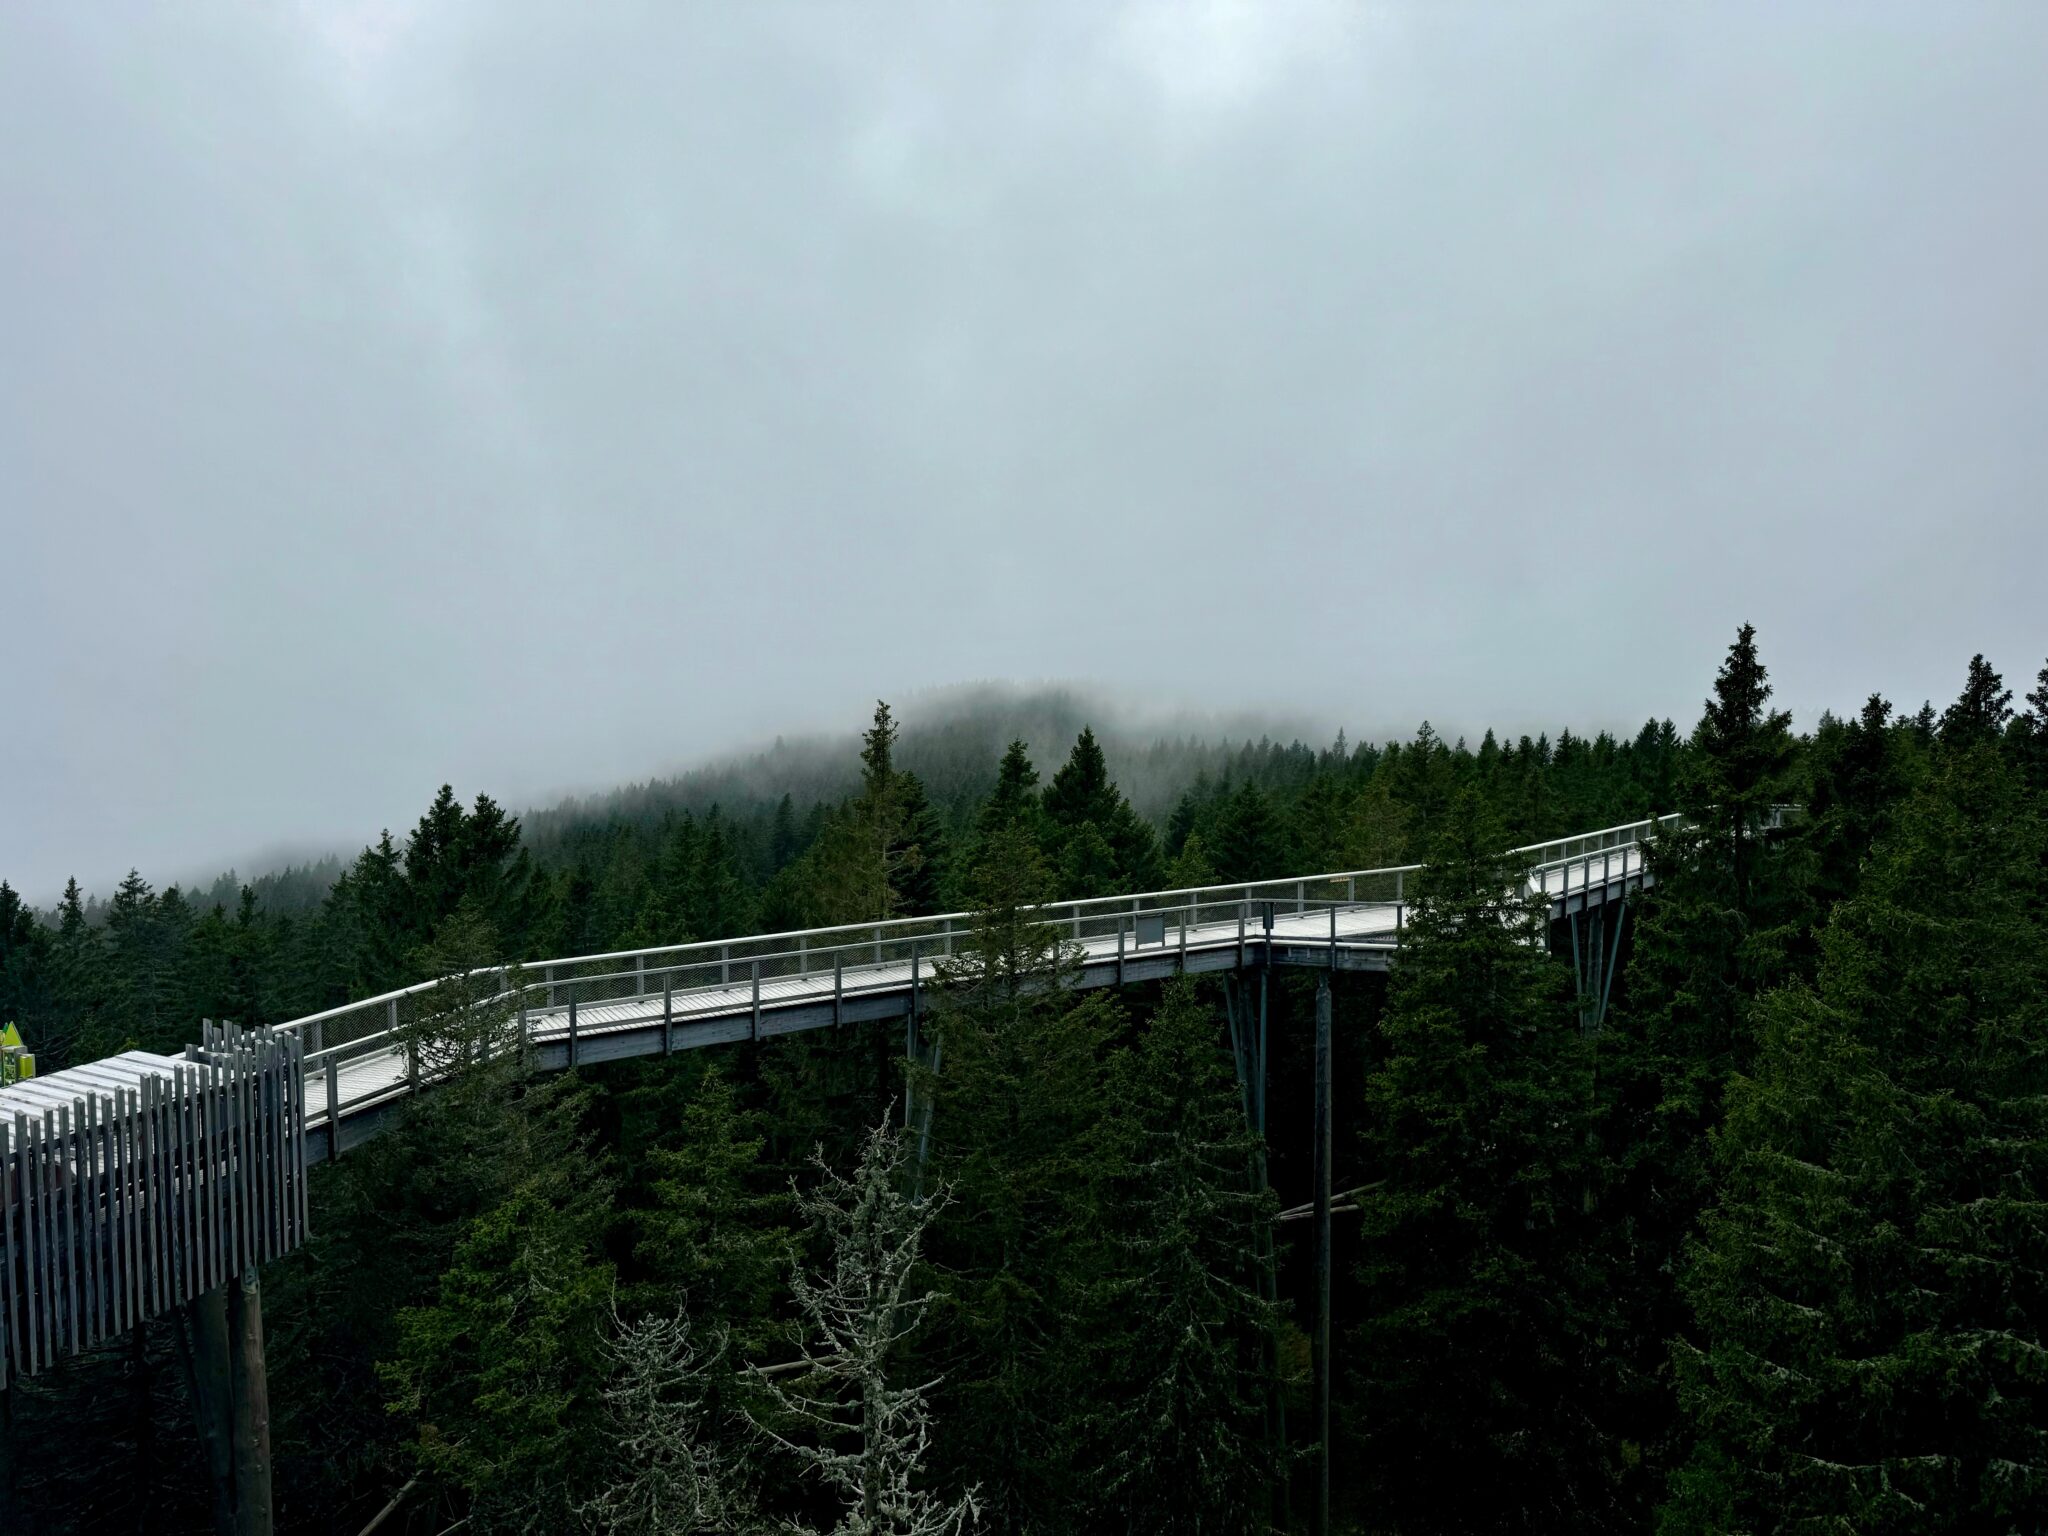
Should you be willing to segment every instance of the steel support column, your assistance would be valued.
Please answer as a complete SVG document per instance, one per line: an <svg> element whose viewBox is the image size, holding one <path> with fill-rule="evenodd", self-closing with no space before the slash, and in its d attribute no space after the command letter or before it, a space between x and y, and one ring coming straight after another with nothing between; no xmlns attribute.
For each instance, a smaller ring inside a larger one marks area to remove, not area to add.
<svg viewBox="0 0 2048 1536"><path fill-rule="evenodd" d="M1314 1128L1313 1132L1316 1313L1314 1343L1314 1401L1317 1420L1316 1482L1314 1536L1328 1536L1330 1529L1331 1289L1331 1220L1332 1138L1331 1037L1332 1001L1328 973L1319 977L1316 999L1314 1063Z"/></svg>

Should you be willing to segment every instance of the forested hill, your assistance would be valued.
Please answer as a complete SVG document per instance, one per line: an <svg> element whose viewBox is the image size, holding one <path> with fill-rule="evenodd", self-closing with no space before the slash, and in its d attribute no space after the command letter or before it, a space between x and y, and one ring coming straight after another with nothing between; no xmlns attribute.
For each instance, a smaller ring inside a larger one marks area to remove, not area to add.
<svg viewBox="0 0 2048 1536"><path fill-rule="evenodd" d="M354 859L294 867L238 886L227 875L206 888L159 887L134 871L104 903L71 884L54 912L34 912L0 884L0 1018L16 1018L49 1067L134 1046L167 1051L186 1041L201 1016L276 1021L419 979L434 933L464 902L482 911L508 955L569 954L872 917L876 906L847 875L849 824L872 809L873 755L880 732L903 804L892 809L918 873L890 902L904 916L962 905L965 850L991 796L1042 796L1061 894L1090 894L1418 859L1429 850L1432 829L1456 784L1480 784L1511 835L1523 840L1639 816L1665 806L1687 747L1669 722L1648 722L1633 739L1578 735L1446 743L1425 723L1411 739L1381 744L1146 734L1114 708L1069 692L994 690L943 701L918 724L900 727L884 705L863 735L779 743L768 751L516 818L485 794L466 804L445 786L407 835L382 837Z"/></svg>
<svg viewBox="0 0 2048 1536"><path fill-rule="evenodd" d="M1111 698L1070 688L981 685L915 698L898 708L897 762L918 777L934 805L954 820L970 813L992 787L995 764L1011 741L1022 741L1041 773L1056 768L1082 729L1092 729L1122 791L1142 815L1159 820L1201 775L1219 776L1276 750L1275 739L1293 742L1312 735L1304 723L1265 716L1146 716ZM786 794L799 806L836 801L853 792L860 778L858 722L838 732L779 738L767 749L722 757L687 771L533 810L523 818L535 847L590 823L653 824L672 811L702 815L715 805L734 817L773 807Z"/></svg>
<svg viewBox="0 0 2048 1536"><path fill-rule="evenodd" d="M2048 1528L2048 666L2023 707L1981 656L1948 709L1899 718L1882 698L1797 736L1745 626L1688 734L1652 723L1636 737L1257 750L1218 765L1155 821L1135 810L1086 728L1045 775L1018 744L986 763L986 792L950 809L906 765L890 710L877 708L836 795L583 821L535 841L494 802L439 793L411 832L365 849L311 914L207 910L133 879L95 928L74 901L50 926L0 895L0 1003L54 1059L184 1041L199 1014L266 1020L412 976L454 977L491 957L967 907L974 915L933 975L912 1037L896 1018L546 1073L529 1071L510 1004L454 990L412 1021L409 1045L452 1066L382 1134L313 1173L308 1245L262 1275L279 1530L312 1536L890 1532L897 1536L1262 1536L1307 1530L1317 1417L1309 1341L1327 1279L1334 1533L2022 1532ZM176 1322L160 1318L8 1390L0 1530L173 1533L208 1528L208 1487ZM1075 953L1031 909L1051 896L1422 859L1386 973L1285 971L1081 989ZM1589 1022L1546 905L1516 899L1509 844L1659 810L1686 818L1647 849L1655 881L1598 913L1616 939L1614 1008ZM1336 1196L1326 1255L1302 1215L1321 1147ZM1333 1135L1312 1137L1315 1062L1329 1062Z"/></svg>
<svg viewBox="0 0 2048 1536"><path fill-rule="evenodd" d="M1094 894L1424 860L1454 790L1477 788L1508 838L1519 843L1668 810L1693 746L1669 721L1648 721L1631 737L1573 732L1446 742L1426 722L1407 740L1357 744L1148 735L1122 722L1114 708L1069 692L991 690L950 700L908 728L881 705L864 737L779 743L766 752L516 818L485 794L466 804L445 786L403 838L386 834L350 862L289 869L235 889L226 877L205 891L156 886L134 871L103 905L71 885L55 912L34 912L0 883L0 1018L15 1018L51 1066L134 1046L167 1051L186 1041L199 1017L281 1020L421 978L437 931L464 905L483 917L505 955L567 954L725 936L956 908L965 903L966 855L991 804L1023 796L1040 807L1058 895ZM889 859L916 871L884 899L858 867L860 818L877 816L875 752L888 763ZM1847 729L1831 716L1799 744L1799 774L1825 773ZM1909 754L1933 741L1935 717L1929 708L1890 727Z"/></svg>

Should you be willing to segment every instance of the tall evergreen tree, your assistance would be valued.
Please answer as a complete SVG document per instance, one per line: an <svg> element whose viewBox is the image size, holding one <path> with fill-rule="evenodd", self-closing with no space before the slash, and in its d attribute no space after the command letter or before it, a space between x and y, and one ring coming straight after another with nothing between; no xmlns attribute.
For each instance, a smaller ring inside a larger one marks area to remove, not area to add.
<svg viewBox="0 0 2048 1536"><path fill-rule="evenodd" d="M2025 697L2030 709L2021 717L2018 744L2023 771L2029 785L2036 794L2048 794L2048 663L2044 663L2037 677L2037 687Z"/></svg>
<svg viewBox="0 0 2048 1536"><path fill-rule="evenodd" d="M1103 1165L1107 1190L1099 1261L1077 1253L1076 1264L1100 1264L1088 1357L1096 1386L1079 1413L1082 1458L1099 1528L1230 1536L1262 1528L1278 1465L1260 1422L1273 1384L1265 1362L1278 1318L1251 1283L1260 1228L1273 1214L1271 1191L1251 1192L1246 1175L1254 1147L1220 1043L1221 1025L1187 980L1171 981L1136 1047L1118 1054L1111 1076L1112 1120Z"/></svg>
<svg viewBox="0 0 2048 1536"><path fill-rule="evenodd" d="M1905 788L1906 769L1894 739L1890 703L1872 693L1855 721L1817 733L1803 835L1815 852L1811 890L1819 910L1824 912L1856 890L1865 859L1887 827Z"/></svg>
<svg viewBox="0 0 2048 1536"><path fill-rule="evenodd" d="M1075 953L1035 912L1050 883L1041 855L1023 827L998 830L983 847L970 886L976 921L952 960L941 964L930 1013L938 1070L921 1075L920 1100L928 1105L930 1175L949 1184L955 1202L934 1232L930 1246L945 1296L929 1341L935 1370L945 1376L934 1402L946 1435L939 1449L947 1486L981 1486L989 1527L1003 1533L1053 1528L1075 1498L1069 1401L1080 1388L1085 1282L1066 1258L1095 1231L1093 1170L1104 1116L1104 1070L1120 1014L1109 996L1071 991Z"/></svg>
<svg viewBox="0 0 2048 1536"><path fill-rule="evenodd" d="M1157 839L1151 828L1138 816L1110 778L1105 757L1091 729L1083 728L1069 756L1046 789L1042 800L1050 852L1062 894L1074 897L1141 890L1149 886L1157 872Z"/></svg>
<svg viewBox="0 0 2048 1536"><path fill-rule="evenodd" d="M2010 689L2006 688L2000 675L1978 653L1970 662L1963 691L1941 716L1938 738L1945 749L1956 750L2000 738L2012 714Z"/></svg>
<svg viewBox="0 0 2048 1536"><path fill-rule="evenodd" d="M732 1083L715 1066L704 1074L682 1112L671 1143L650 1151L651 1205L639 1214L635 1254L647 1272L652 1310L665 1315L680 1306L700 1329L729 1338L743 1355L761 1352L777 1334L774 1312L794 1244L785 1222L787 1196L759 1189L765 1139L757 1116L741 1110Z"/></svg>
<svg viewBox="0 0 2048 1536"><path fill-rule="evenodd" d="M1362 1117L1370 1184L1356 1195L1363 1221L1359 1275L1366 1318L1349 1335L1365 1502L1391 1528L1410 1532L1597 1528L1610 1517L1617 1447L1600 1415L1602 1280L1590 1261L1583 1211L1590 1177L1590 1066L1562 970L1547 957L1542 908L1515 895L1518 871L1500 854L1501 834L1470 789L1449 801L1435 840L1435 860L1421 873L1377 1032L1381 1060L1368 1076Z"/></svg>
<svg viewBox="0 0 2048 1536"><path fill-rule="evenodd" d="M2048 1243L2042 1218L2048 1142L2048 929L2042 924L2044 829L1984 734L1951 749L1937 778L1912 798L1858 893L1828 924L1817 990L1794 985L1764 999L1761 1055L1754 1074L1736 1082L1716 1152L1724 1183L1685 1279L1702 1332L1677 1346L1683 1402L1700 1442L1676 1483L1666 1528L1678 1532L1748 1529L1921 1532L2042 1529L2048 1522Z"/></svg>
<svg viewBox="0 0 2048 1536"><path fill-rule="evenodd" d="M1606 1141L1614 1183L1603 1233L1617 1280L1617 1304L1628 1318L1615 1347L1654 1467L1676 1456L1668 1342L1686 1322L1675 1281L1684 1243L1713 1189L1708 1133L1719 1122L1725 1085L1752 1060L1748 1000L1786 977L1809 918L1803 865L1766 831L1772 810L1787 794L1795 755L1788 714L1768 709L1771 689L1750 626L1743 625L1719 672L1676 793L1685 824L1661 834L1646 852L1655 884L1631 897L1633 940L1619 1007L1598 1046Z"/></svg>

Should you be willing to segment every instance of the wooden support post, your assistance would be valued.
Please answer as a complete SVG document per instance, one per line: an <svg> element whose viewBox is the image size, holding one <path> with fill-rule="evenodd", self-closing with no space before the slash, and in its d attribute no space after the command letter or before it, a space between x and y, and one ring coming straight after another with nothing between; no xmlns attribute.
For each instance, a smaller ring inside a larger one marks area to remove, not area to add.
<svg viewBox="0 0 2048 1536"><path fill-rule="evenodd" d="M226 1307L228 1322L229 1372L233 1391L234 1467L237 1536L272 1536L272 1473L268 1397L260 1291L256 1268L252 1264L227 1285Z"/></svg>
<svg viewBox="0 0 2048 1536"><path fill-rule="evenodd" d="M760 1037L760 1017L761 1013L760 990L760 963L757 957L751 964L751 1038L757 1042Z"/></svg>
<svg viewBox="0 0 2048 1536"><path fill-rule="evenodd" d="M1315 1267L1314 1408L1317 1418L1316 1485L1314 1536L1327 1536L1330 1530L1331 1286L1331 1212L1332 1155L1331 1026L1332 1002L1328 974L1319 977L1316 1001L1314 1064L1314 1215L1316 1231Z"/></svg>
<svg viewBox="0 0 2048 1536"><path fill-rule="evenodd" d="M571 1070L576 1069L578 1058L578 1003L572 992L568 1006L567 1065Z"/></svg>
<svg viewBox="0 0 2048 1536"><path fill-rule="evenodd" d="M218 1286L201 1293L190 1308L188 1358L195 1421L207 1465L215 1536L237 1536L234 1442L234 1406L230 1372L229 1313L226 1286Z"/></svg>

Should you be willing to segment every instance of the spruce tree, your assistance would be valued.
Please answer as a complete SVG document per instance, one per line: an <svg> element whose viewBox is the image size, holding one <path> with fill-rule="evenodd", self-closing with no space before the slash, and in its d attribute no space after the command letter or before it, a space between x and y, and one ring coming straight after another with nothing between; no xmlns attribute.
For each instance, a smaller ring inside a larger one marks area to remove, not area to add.
<svg viewBox="0 0 2048 1536"><path fill-rule="evenodd" d="M793 1246L785 1218L787 1196L758 1188L765 1140L757 1115L741 1110L732 1082L715 1065L704 1074L683 1109L672 1138L649 1151L651 1205L639 1213L635 1252L648 1280L648 1307L664 1316L680 1307L703 1329L729 1339L743 1356L759 1354L778 1334L774 1313Z"/></svg>
<svg viewBox="0 0 2048 1536"><path fill-rule="evenodd" d="M1675 1283L1684 1243L1713 1189L1708 1133L1719 1122L1724 1087L1753 1057L1748 1001L1789 974L1808 930L1804 861L1767 829L1771 809L1788 795L1795 747L1786 713L1769 710L1770 686L1747 624L1730 648L1694 736L1676 795L1685 823L1656 837L1645 850L1652 884L1629 898L1630 950L1618 1006L1597 1046L1610 1181L1602 1232L1617 1281L1617 1305L1629 1320L1618 1332L1616 1350L1653 1467L1674 1457L1668 1342L1685 1322Z"/></svg>
<svg viewBox="0 0 2048 1536"><path fill-rule="evenodd" d="M1394 962L1361 1116L1369 1184L1356 1195L1363 1227L1358 1275L1366 1318L1350 1332L1347 1348L1366 1506L1391 1528L1412 1532L1583 1528L1600 1523L1609 1502L1616 1449L1598 1414L1602 1283L1587 1254L1584 1205L1590 1178L1590 1068L1563 970L1547 956L1542 905L1516 896L1519 871L1500 854L1501 833L1470 789L1448 802Z"/></svg>
<svg viewBox="0 0 2048 1536"><path fill-rule="evenodd" d="M984 843L997 831L1021 825L1036 839L1040 831L1039 776L1030 759L1027 745L1022 740L1012 740L999 763L996 786L982 807L976 822L976 842Z"/></svg>
<svg viewBox="0 0 2048 1536"><path fill-rule="evenodd" d="M928 1341L933 1371L945 1376L934 1402L944 1431L939 1464L948 1487L980 1485L990 1529L1004 1533L1046 1528L1074 1499L1071 1401L1082 1389L1086 1285L1068 1258L1095 1233L1094 1171L1105 1110L1103 1072L1121 1014L1107 994L1071 990L1077 959L1070 945L1037 915L1050 881L1038 848L1021 825L992 834L970 879L976 921L951 960L940 965L928 1015L938 1069L919 1074L918 1096L929 1123L929 1179L946 1181L955 1199L930 1240L944 1296Z"/></svg>
<svg viewBox="0 0 2048 1536"><path fill-rule="evenodd" d="M2025 697L2030 709L2020 718L2017 740L2018 753L2026 781L2036 795L2048 795L2048 663L2044 663L2037 677L2037 687Z"/></svg>
<svg viewBox="0 0 2048 1536"><path fill-rule="evenodd" d="M1865 860L1888 826L1906 789L1906 766L1897 747L1889 702L1872 693L1855 721L1817 732L1813 753L1815 760L1806 801L1802 835L1814 853L1811 891L1818 911L1824 913L1856 890Z"/></svg>
<svg viewBox="0 0 2048 1536"><path fill-rule="evenodd" d="M1278 1317L1251 1283L1261 1226L1274 1214L1271 1191L1251 1192L1245 1175L1255 1148L1222 1047L1221 1022L1185 978L1170 982L1136 1046L1119 1054L1109 1078L1113 1113L1103 1160L1105 1203L1098 1255L1075 1254L1073 1263L1098 1266L1089 1354L1093 1382L1079 1434L1086 1487L1100 1528L1223 1536L1261 1527L1278 1466L1261 1424L1272 1383L1266 1361Z"/></svg>
<svg viewBox="0 0 2048 1536"><path fill-rule="evenodd" d="M1278 878L1290 872L1291 854L1286 829L1270 798L1248 780L1219 805L1210 857L1223 882L1249 882Z"/></svg>
<svg viewBox="0 0 2048 1536"><path fill-rule="evenodd" d="M432 1303L399 1313L397 1354L383 1369L394 1413L418 1426L414 1449L423 1471L465 1500L470 1529L539 1535L566 1530L599 1469L590 1453L604 1423L587 1384L602 1377L613 1270L601 1254L605 1186L584 1168L560 1165L536 1171L464 1232Z"/></svg>
<svg viewBox="0 0 2048 1536"><path fill-rule="evenodd" d="M1958 750L2000 738L2011 715L2011 689L2006 688L2000 675L1978 653L1970 662L1963 691L1941 716L1938 739L1945 750Z"/></svg>
<svg viewBox="0 0 2048 1536"><path fill-rule="evenodd" d="M1157 871L1157 838L1111 781L1104 755L1091 730L1083 728L1068 759L1045 790L1042 802L1050 853L1061 893L1070 897L1115 894L1148 888Z"/></svg>
<svg viewBox="0 0 2048 1536"><path fill-rule="evenodd" d="M1754 1074L1735 1083L1716 1151L1723 1187L1685 1277L1700 1332L1677 1345L1682 1399L1699 1444L1675 1483L1667 1530L2022 1531L2048 1526L2048 1245L2042 1219L2048 1140L2048 931L2042 923L2044 827L1985 735L1977 733L1908 804L1858 892L1827 925L1818 987L1791 986L1762 1001L1762 1051Z"/></svg>

